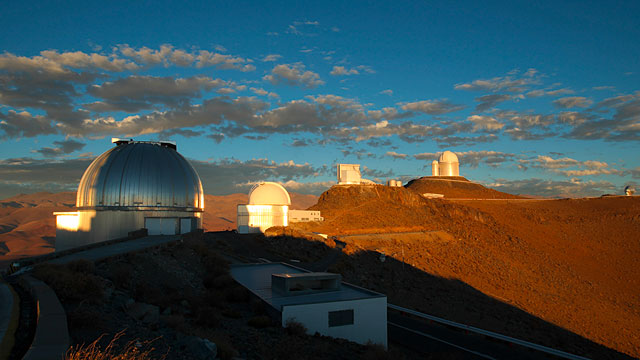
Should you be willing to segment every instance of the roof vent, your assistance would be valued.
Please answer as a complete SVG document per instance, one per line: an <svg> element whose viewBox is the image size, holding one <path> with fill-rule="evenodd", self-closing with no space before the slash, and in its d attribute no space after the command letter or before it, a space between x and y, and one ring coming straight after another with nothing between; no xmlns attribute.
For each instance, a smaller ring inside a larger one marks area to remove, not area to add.
<svg viewBox="0 0 640 360"><path fill-rule="evenodd" d="M332 273L320 272L313 272L309 273L295 273L291 274L287 273L281 274L272 274L272 290L279 293L287 296L294 295L300 295L319 292L336 291L340 289L341 279L341 275Z"/></svg>

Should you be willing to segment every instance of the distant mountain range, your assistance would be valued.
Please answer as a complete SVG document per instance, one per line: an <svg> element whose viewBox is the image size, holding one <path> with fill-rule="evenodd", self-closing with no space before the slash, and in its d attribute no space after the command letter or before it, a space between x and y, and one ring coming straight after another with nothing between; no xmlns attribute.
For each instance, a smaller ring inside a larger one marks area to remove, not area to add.
<svg viewBox="0 0 640 360"><path fill-rule="evenodd" d="M9 259L22 256L33 256L54 251L55 230L56 226L53 212L60 211L75 211L76 192L67 192L55 193L41 192L30 194L20 194L0 201L0 258ZM248 194L237 193L228 195L205 195L205 211L203 215L203 226L206 231L232 230L236 228L236 206L248 202ZM318 196L309 195L290 193L293 209L305 209L317 203Z"/></svg>

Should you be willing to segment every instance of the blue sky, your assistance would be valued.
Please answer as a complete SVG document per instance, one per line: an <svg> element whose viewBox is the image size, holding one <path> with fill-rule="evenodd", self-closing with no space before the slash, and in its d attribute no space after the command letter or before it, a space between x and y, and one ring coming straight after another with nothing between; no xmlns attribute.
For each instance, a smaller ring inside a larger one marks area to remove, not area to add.
<svg viewBox="0 0 640 360"><path fill-rule="evenodd" d="M460 155L462 176L506 192L552 196L587 196L622 192L623 186L640 182L640 67L640 2L483 2L241 2L108 2L40 2L28 3L9 2L0 14L0 198L23 192L74 190L90 159L111 148L110 137L130 137L140 140L177 140L179 151L196 166L208 194L244 193L252 183L263 180L280 181L293 191L318 194L332 185L336 163L361 163L366 177L381 182L393 178L405 180L430 174L430 163L441 151L450 150Z"/></svg>

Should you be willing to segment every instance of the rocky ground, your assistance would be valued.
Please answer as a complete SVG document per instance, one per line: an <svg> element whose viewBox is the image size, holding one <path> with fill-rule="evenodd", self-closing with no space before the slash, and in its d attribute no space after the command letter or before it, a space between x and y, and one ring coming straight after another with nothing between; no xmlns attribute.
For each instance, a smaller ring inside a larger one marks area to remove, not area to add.
<svg viewBox="0 0 640 360"><path fill-rule="evenodd" d="M66 310L73 344L76 348L100 338L98 344L104 349L117 333L124 332L116 342L118 348L132 342L151 352L151 359L210 359L217 355L221 359L241 358L246 359L313 359L322 358L349 359L416 358L410 351L393 348L388 353L376 346L364 346L342 340L304 334L304 330L295 325L283 328L267 316L263 305L230 277L226 257L234 252L229 240L238 235L232 233L210 234L206 236L193 237L180 244L110 259L95 264L84 261L75 262L64 266L42 265L35 269L34 274L52 286Z"/></svg>

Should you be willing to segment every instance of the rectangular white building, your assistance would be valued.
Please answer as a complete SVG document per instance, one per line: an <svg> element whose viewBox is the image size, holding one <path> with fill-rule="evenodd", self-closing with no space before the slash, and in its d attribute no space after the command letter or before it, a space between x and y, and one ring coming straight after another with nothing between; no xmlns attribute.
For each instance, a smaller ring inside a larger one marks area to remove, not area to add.
<svg viewBox="0 0 640 360"><path fill-rule="evenodd" d="M308 334L319 333L323 335L350 340L361 344L374 343L387 347L387 299L385 295L342 282L340 274L310 272L284 263L262 263L260 264L239 264L231 266L231 274L234 279L264 301L280 319L282 326L286 326L287 321L293 320L305 325Z"/></svg>
<svg viewBox="0 0 640 360"><path fill-rule="evenodd" d="M361 184L361 180L360 165L358 164L338 164L337 172L338 182L339 185L352 184Z"/></svg>
<svg viewBox="0 0 640 360"><path fill-rule="evenodd" d="M325 219L321 215L321 211L303 210L289 210L288 217L290 223L297 222L323 221Z"/></svg>

